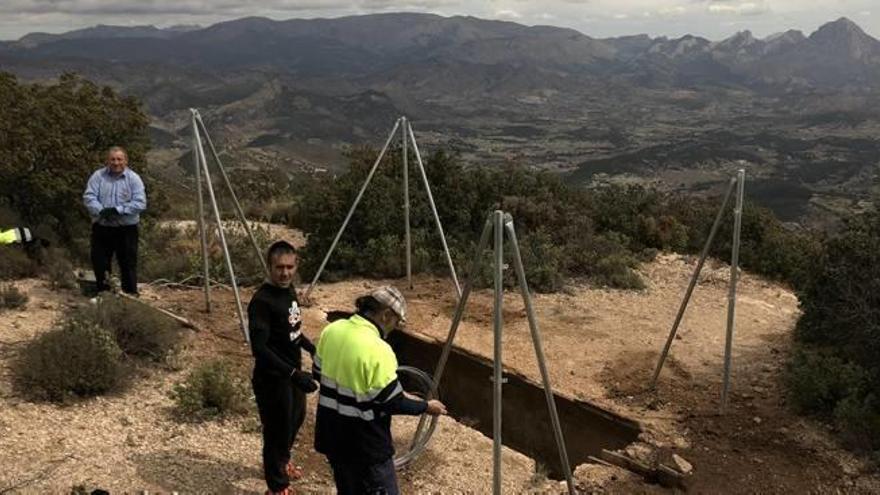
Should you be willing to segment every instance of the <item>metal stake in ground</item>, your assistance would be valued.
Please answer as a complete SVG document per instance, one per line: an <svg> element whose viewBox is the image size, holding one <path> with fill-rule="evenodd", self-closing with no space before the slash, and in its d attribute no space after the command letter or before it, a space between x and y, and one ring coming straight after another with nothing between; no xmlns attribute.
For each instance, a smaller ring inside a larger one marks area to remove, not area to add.
<svg viewBox="0 0 880 495"><path fill-rule="evenodd" d="M502 408L503 362L502 353L503 305L503 211L495 210L493 217L494 241L494 351L493 376L493 493L497 495L501 493Z"/></svg>
<svg viewBox="0 0 880 495"><path fill-rule="evenodd" d="M462 291L449 250L443 228L439 217L426 172L416 140L410 123L408 121L406 124L413 147L423 182L432 211L436 226L438 230L445 256L447 261L457 294L460 300L462 296Z"/></svg>
<svg viewBox="0 0 880 495"><path fill-rule="evenodd" d="M269 277L269 269L266 261L251 229L227 174L205 125L198 111L196 109L195 114L196 119L200 125L212 155L223 180L231 196L237 216L250 240L256 256L264 269L265 275Z"/></svg>
<svg viewBox="0 0 880 495"><path fill-rule="evenodd" d="M732 255L728 301L728 310L725 349L723 384L721 399L721 412L724 413L728 402L729 385L731 368L732 346L735 324L736 291L738 278L738 263L740 243L741 224L744 194L745 170L739 169L737 179L737 196L734 214L734 225Z"/></svg>
<svg viewBox="0 0 880 495"><path fill-rule="evenodd" d="M239 291L223 228L222 221L214 192L208 167L200 137L197 128L196 130L195 137L200 160L203 167L206 183L213 209L214 214L228 272L235 299L237 314L239 318L241 330L247 343L250 344L249 334L248 334Z"/></svg>
<svg viewBox="0 0 880 495"><path fill-rule="evenodd" d="M412 258L411 254L412 248L410 222L410 200L409 187L408 164L407 127L408 126L406 117L401 117L402 160L403 176L404 203L405 217L405 232L406 254L406 265L407 281L409 289L413 289L412 274Z"/></svg>
<svg viewBox="0 0 880 495"><path fill-rule="evenodd" d="M688 287L677 314L669 335L654 372L650 387L652 389L656 388L656 384L675 337L680 324L693 292L706 259L724 215L730 197L737 180L736 178L731 178L721 206L715 219L697 265L692 276Z"/></svg>
<svg viewBox="0 0 880 495"><path fill-rule="evenodd" d="M386 152L400 125L401 119L397 119L385 143L349 211L343 223L333 241L330 248L321 263L316 273L305 294L306 299L310 295L326 265L344 231L347 226L363 195L371 181Z"/></svg>
<svg viewBox="0 0 880 495"><path fill-rule="evenodd" d="M506 214L504 219L505 225L511 245L514 266L528 319L533 344L544 388L547 403L559 456L570 495L576 493L564 438L546 365L539 329L532 305L530 293L527 282L511 214Z"/></svg>
<svg viewBox="0 0 880 495"><path fill-rule="evenodd" d="M204 222L204 202L202 190L200 155L197 150L200 146L198 135L198 128L196 120L197 111L191 107L193 135L193 144L192 151L194 162L198 209L197 211L198 215L197 223L199 234L203 263L205 306L205 312L211 313L210 288L210 278L208 252L206 236L206 230Z"/></svg>
<svg viewBox="0 0 880 495"><path fill-rule="evenodd" d="M435 398L438 394L440 380L444 373L457 331L463 318L464 311L472 289L475 276L479 271L482 265L482 254L486 249L493 224L493 217L491 213L487 218L479 240L469 272L470 276L466 282L464 289L460 297L453 316L450 329L433 374L433 384L428 398ZM420 443L420 438L427 420L423 414L418 424L411 447L413 454ZM415 457L410 454L410 458Z"/></svg>

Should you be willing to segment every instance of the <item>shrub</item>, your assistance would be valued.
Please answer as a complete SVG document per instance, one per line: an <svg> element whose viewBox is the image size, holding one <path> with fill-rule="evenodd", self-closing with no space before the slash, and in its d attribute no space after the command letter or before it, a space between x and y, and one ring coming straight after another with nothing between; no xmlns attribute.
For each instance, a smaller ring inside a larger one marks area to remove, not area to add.
<svg viewBox="0 0 880 495"><path fill-rule="evenodd" d="M0 246L0 280L11 280L32 277L36 275L36 265L19 246Z"/></svg>
<svg viewBox="0 0 880 495"><path fill-rule="evenodd" d="M181 335L178 324L155 310L142 303L126 300L119 297L103 297L96 307L87 308L78 317L94 322L108 331L124 354L157 362L161 361L174 351L181 340Z"/></svg>
<svg viewBox="0 0 880 495"><path fill-rule="evenodd" d="M11 284L0 285L0 311L7 309L16 309L24 307L29 299L26 293L21 292L18 288Z"/></svg>
<svg viewBox="0 0 880 495"><path fill-rule="evenodd" d="M139 276L142 281L150 282L158 280L181 281L192 275L203 273L202 254L197 227L192 226L185 228L168 224L162 225L147 221L141 237L141 267ZM248 235L237 221L224 221L224 232L237 281L241 285L252 285L260 283L266 277L261 259L262 253L258 256ZM228 273L219 234L208 225L209 232L208 239L209 275L213 280L228 283ZM254 224L250 228L261 250L267 248L271 240L270 230L266 227Z"/></svg>
<svg viewBox="0 0 880 495"><path fill-rule="evenodd" d="M182 229L175 225L167 224L163 225L150 220L142 222L139 251L140 255L138 275L141 282L152 282L157 280L180 281L193 273L193 263L191 259L200 254L200 247L196 228Z"/></svg>
<svg viewBox="0 0 880 495"><path fill-rule="evenodd" d="M800 346L793 355L788 366L786 380L793 405L800 413L809 413L828 416L844 398L862 395L866 382L866 374L864 370L835 356L828 351L822 352L816 349Z"/></svg>
<svg viewBox="0 0 880 495"><path fill-rule="evenodd" d="M870 394L863 398L852 396L846 398L839 402L834 410L834 417L835 423L841 431L845 443L855 448L865 450L880 450L880 404L876 395Z"/></svg>
<svg viewBox="0 0 880 495"><path fill-rule="evenodd" d="M221 361L215 360L203 364L194 369L183 381L174 385L170 396L174 403L174 414L180 419L188 421L199 421L243 413L247 410L249 394L245 381L233 374L228 365Z"/></svg>
<svg viewBox="0 0 880 495"><path fill-rule="evenodd" d="M74 267L67 254L63 249L55 248L50 248L43 257L43 268L53 289L71 289L76 288L77 284L76 277L74 273Z"/></svg>
<svg viewBox="0 0 880 495"><path fill-rule="evenodd" d="M103 394L122 385L127 374L122 362L122 352L109 332L92 322L79 318L71 318L55 329L41 335L26 346L13 365L13 375L19 389L36 398L54 401L62 401L72 396L84 397Z"/></svg>
<svg viewBox="0 0 880 495"><path fill-rule="evenodd" d="M633 270L633 266L638 262L631 255L625 254L614 254L599 259L592 274L592 278L596 283L610 287L624 289L641 290L645 288L644 280Z"/></svg>
<svg viewBox="0 0 880 495"><path fill-rule="evenodd" d="M72 74L65 74L52 84L22 84L9 74L0 72L0 178L0 200L20 214L23 220L32 225L44 223L64 240L70 239L78 232L87 231L88 220L81 204L82 192L89 174L105 159L103 155L110 146L121 144L126 146L133 168L145 173L145 157L148 146L148 119L134 98L121 96L109 87L101 87ZM159 203L151 197L152 210ZM148 191L157 189L147 184ZM149 183L150 178L142 174Z"/></svg>
<svg viewBox="0 0 880 495"><path fill-rule="evenodd" d="M800 294L803 315L797 324L795 336L801 350L795 354L790 366L789 389L799 410L834 419L849 444L856 447L876 449L880 447L880 328L880 213L873 212L848 219L844 230L837 236L826 241L823 255L813 260L812 272Z"/></svg>

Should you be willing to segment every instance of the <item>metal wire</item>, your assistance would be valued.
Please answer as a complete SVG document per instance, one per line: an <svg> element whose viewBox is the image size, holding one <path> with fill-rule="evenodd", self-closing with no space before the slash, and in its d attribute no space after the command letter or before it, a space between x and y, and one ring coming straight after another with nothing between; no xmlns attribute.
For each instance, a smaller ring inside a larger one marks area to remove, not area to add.
<svg viewBox="0 0 880 495"><path fill-rule="evenodd" d="M427 422L421 421L415 433L414 438L409 450L403 453L399 453L394 459L395 468L399 470L405 467L421 455L425 450L436 427L438 420L438 416L431 416ZM397 370L398 376L406 375L414 379L418 382L421 391L430 396L431 392L434 388L434 383L431 377L425 372L417 368L409 366L400 366Z"/></svg>

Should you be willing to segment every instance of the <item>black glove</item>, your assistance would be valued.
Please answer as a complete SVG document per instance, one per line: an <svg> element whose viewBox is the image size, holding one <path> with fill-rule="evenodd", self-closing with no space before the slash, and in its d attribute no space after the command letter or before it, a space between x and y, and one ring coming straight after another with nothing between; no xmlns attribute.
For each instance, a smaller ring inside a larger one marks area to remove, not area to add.
<svg viewBox="0 0 880 495"><path fill-rule="evenodd" d="M318 390L318 385L312 378L310 374L300 370L296 370L291 376L294 385L305 393L312 393Z"/></svg>
<svg viewBox="0 0 880 495"><path fill-rule="evenodd" d="M119 215L119 213L116 208L109 207L101 210L98 216L102 219L110 219Z"/></svg>

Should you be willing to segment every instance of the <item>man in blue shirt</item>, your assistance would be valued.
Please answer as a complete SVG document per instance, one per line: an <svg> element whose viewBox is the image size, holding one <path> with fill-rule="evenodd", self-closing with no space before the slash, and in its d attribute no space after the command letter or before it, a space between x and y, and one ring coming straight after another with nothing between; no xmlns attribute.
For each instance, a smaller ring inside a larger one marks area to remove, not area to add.
<svg viewBox="0 0 880 495"><path fill-rule="evenodd" d="M106 279L114 253L119 265L122 290L127 293L137 295L137 261L140 215L146 208L147 203L144 184L141 178L128 167L128 155L122 147L113 147L108 150L105 166L94 172L88 181L83 197L84 203L92 219L91 248L91 259L99 291L109 290Z"/></svg>

